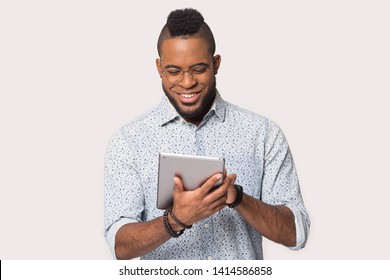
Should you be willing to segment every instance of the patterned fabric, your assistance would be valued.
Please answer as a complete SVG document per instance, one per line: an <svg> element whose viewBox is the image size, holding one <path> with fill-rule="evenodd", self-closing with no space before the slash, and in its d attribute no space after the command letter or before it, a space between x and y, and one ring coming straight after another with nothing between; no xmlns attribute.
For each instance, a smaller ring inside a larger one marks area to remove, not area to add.
<svg viewBox="0 0 390 280"><path fill-rule="evenodd" d="M119 130L113 137L107 151L105 165L105 236L114 257L115 235L119 228L126 223L147 221L163 215L163 211L156 208L158 161L159 152L199 155L225 158L227 173L237 173L236 183L242 186L246 194L273 205L286 205L294 212L298 244L290 249L299 249L305 246L309 230L310 221L301 196L297 174L287 142L280 128L268 119L224 101L218 93L210 110L198 127L185 121L176 111L164 95L158 106L137 118ZM178 238L172 238L153 251L140 258L142 259L263 259L262 236L257 232L233 209L226 207L219 212L197 223Z"/></svg>

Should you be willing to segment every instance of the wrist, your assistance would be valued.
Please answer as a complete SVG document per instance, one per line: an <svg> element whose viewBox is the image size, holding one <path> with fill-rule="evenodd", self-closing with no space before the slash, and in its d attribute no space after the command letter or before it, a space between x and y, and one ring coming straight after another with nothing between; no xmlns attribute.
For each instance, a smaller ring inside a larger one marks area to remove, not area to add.
<svg viewBox="0 0 390 280"><path fill-rule="evenodd" d="M171 216L172 215L168 215L168 221L172 229L173 230L177 232L178 232L185 229L185 228L181 226L175 221L174 220Z"/></svg>
<svg viewBox="0 0 390 280"><path fill-rule="evenodd" d="M167 211L169 213L169 217L172 222L176 225L179 230L190 229L192 228L192 225L188 225L184 223L173 213L173 209L172 208L168 208Z"/></svg>
<svg viewBox="0 0 390 280"><path fill-rule="evenodd" d="M163 220L163 225L167 233L172 237L177 238L183 234L184 233L184 229L176 231L176 229L172 228L170 223L169 222L169 218L168 211L166 210L164 211Z"/></svg>

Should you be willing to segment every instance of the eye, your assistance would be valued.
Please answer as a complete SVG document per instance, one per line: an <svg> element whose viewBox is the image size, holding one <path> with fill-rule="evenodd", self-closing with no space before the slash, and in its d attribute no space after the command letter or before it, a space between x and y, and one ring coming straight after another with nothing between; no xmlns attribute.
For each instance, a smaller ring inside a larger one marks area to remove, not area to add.
<svg viewBox="0 0 390 280"><path fill-rule="evenodd" d="M180 74L181 72L181 70L174 68L170 68L163 70L168 73L166 74L172 75L170 76L175 76Z"/></svg>
<svg viewBox="0 0 390 280"><path fill-rule="evenodd" d="M205 70L209 69L205 66L195 66L197 67L193 67L191 70L192 73L197 74L201 74L205 72L207 71Z"/></svg>

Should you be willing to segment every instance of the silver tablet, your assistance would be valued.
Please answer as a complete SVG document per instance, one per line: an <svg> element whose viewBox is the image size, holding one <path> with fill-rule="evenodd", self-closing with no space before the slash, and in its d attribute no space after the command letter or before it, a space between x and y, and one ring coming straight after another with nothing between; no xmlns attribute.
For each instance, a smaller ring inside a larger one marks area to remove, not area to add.
<svg viewBox="0 0 390 280"><path fill-rule="evenodd" d="M173 198L174 176L179 176L182 180L186 190L194 190L199 187L208 179L213 175L217 173L221 173L223 174L225 162L223 158L208 157L202 156L184 155L180 154L160 153L159 158L158 184L157 199L157 209L166 209L172 205ZM216 184L216 186L222 185L223 177Z"/></svg>

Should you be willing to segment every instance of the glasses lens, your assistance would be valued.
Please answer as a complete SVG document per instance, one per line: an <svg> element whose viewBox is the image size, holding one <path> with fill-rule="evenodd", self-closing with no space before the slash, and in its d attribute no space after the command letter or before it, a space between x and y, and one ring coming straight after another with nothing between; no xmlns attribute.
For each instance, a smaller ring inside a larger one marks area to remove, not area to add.
<svg viewBox="0 0 390 280"><path fill-rule="evenodd" d="M210 68L206 65L199 65L195 66L189 70L188 71L184 71L179 68L166 68L163 72L170 83L179 83L183 80L185 73L186 72L188 72L195 81L199 81L197 80L202 77L202 73L203 74Z"/></svg>
<svg viewBox="0 0 390 280"><path fill-rule="evenodd" d="M184 75L183 71L177 68L168 68L164 70L165 75L169 82L174 83L178 83L183 79Z"/></svg>

